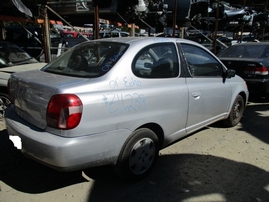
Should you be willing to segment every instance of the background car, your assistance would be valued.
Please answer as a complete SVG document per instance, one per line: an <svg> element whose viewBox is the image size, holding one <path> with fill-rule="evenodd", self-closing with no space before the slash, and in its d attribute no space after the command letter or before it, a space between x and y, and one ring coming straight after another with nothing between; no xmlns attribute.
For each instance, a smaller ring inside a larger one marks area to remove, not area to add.
<svg viewBox="0 0 269 202"><path fill-rule="evenodd" d="M12 105L5 111L5 121L9 135L15 135L20 137L22 142L22 150L24 154L58 170L68 171L103 165L112 165L119 176L126 180L135 181L146 177L154 167L158 156L159 150L209 124L222 120L224 124L231 127L239 123L248 99L248 91L243 79L235 75L234 71L226 68L217 57L203 46L190 40L174 38L146 37L120 37L95 40L79 44L64 53L40 70L12 74L9 83Z"/></svg>
<svg viewBox="0 0 269 202"><path fill-rule="evenodd" d="M256 42L259 43L260 41L253 36L245 36L244 38L243 36L241 40L240 38L236 40L232 40L231 43L231 45L234 45L240 43Z"/></svg>
<svg viewBox="0 0 269 202"><path fill-rule="evenodd" d="M241 77L246 81L250 94L256 96L256 95L260 96L264 96L268 98L269 88L269 76L268 72L269 62L269 44L266 42L249 42L245 43L237 44L231 46L219 54L218 55L219 59L225 64L227 68L235 69L237 75Z"/></svg>
<svg viewBox="0 0 269 202"><path fill-rule="evenodd" d="M4 110L9 104L10 102L7 89L7 83L9 78L11 74L15 72L31 70L35 69L39 69L44 66L45 66L46 63L42 63L38 62L38 61L23 50L14 44L9 42L4 41L0 41L0 118L3 118L3 114Z"/></svg>
<svg viewBox="0 0 269 202"><path fill-rule="evenodd" d="M111 30L111 31L106 30L105 31L101 31L99 32L99 36L100 38L104 38L119 37L128 37L131 35L127 32L115 30Z"/></svg>

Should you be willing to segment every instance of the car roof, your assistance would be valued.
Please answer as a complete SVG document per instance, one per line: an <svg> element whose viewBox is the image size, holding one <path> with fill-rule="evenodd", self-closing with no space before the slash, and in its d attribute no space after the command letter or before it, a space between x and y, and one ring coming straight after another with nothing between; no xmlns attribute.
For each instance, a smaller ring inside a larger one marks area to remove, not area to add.
<svg viewBox="0 0 269 202"><path fill-rule="evenodd" d="M269 43L267 42L248 42L244 43L239 43L232 45L235 46L256 46L269 45Z"/></svg>
<svg viewBox="0 0 269 202"><path fill-rule="evenodd" d="M152 41L159 42L185 42L195 44L201 46L203 46L197 43L187 39L178 38L162 37L117 37L113 38L107 38L97 39L94 41L103 41L114 42L125 43L130 44L139 42L137 43L140 43L142 41L146 43L152 43Z"/></svg>

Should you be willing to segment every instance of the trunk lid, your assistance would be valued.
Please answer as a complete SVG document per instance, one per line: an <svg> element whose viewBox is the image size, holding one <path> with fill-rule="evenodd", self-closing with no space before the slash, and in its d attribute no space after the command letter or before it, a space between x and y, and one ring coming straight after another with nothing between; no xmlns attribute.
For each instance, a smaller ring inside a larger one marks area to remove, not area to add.
<svg viewBox="0 0 269 202"><path fill-rule="evenodd" d="M232 58L220 58L220 59L228 69L232 69L236 71L236 74L244 79L255 79L268 77L268 67L267 61L259 59L248 59L244 58L244 60L240 59Z"/></svg>
<svg viewBox="0 0 269 202"><path fill-rule="evenodd" d="M16 73L12 74L10 81L10 98L14 104L14 108L17 114L24 119L34 125L41 129L45 129L47 124L46 123L46 113L47 107L51 97L56 93L56 94L64 91L68 86L72 85L81 84L89 79L81 78L71 77L52 74L37 70L32 71Z"/></svg>
<svg viewBox="0 0 269 202"><path fill-rule="evenodd" d="M39 69L40 69L46 65L48 63L34 63L30 64L16 65L8 67L0 68L0 72L9 73L19 72L32 70Z"/></svg>

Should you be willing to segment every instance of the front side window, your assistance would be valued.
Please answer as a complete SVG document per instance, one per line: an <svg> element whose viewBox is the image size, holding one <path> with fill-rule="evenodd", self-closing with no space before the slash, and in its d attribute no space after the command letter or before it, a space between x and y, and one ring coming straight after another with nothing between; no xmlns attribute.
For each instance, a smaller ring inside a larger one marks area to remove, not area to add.
<svg viewBox="0 0 269 202"><path fill-rule="evenodd" d="M206 51L199 47L188 44L181 44L181 47L186 60L188 65L188 69L191 75L194 77L200 76L205 77L211 77L222 76L223 71L222 66L213 56Z"/></svg>
<svg viewBox="0 0 269 202"><path fill-rule="evenodd" d="M177 51L174 44L172 43L161 43L157 44L146 47L140 51L139 51L134 60L132 66L133 73L137 76L143 78L170 78L177 77L179 74L179 66L177 54Z"/></svg>
<svg viewBox="0 0 269 202"><path fill-rule="evenodd" d="M109 72L122 56L128 48L128 45L120 43L112 42L85 42L71 49L60 56L53 61L42 69L43 71L57 74L73 76L80 77L92 78L101 76Z"/></svg>

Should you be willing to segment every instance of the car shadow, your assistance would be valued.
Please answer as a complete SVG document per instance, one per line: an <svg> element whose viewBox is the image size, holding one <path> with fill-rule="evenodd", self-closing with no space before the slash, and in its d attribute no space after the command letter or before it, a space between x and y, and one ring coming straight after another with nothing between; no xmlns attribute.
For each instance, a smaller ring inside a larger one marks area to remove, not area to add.
<svg viewBox="0 0 269 202"><path fill-rule="evenodd" d="M157 165L151 174L143 180L135 183L129 184L116 178L108 167L104 167L96 169L90 169L85 172L87 175L95 180L94 191L89 195L88 202L125 201L131 202L144 201L150 202L177 201L247 201L245 202L269 201L268 179L269 173L259 168L249 164L237 162L231 160L210 155L186 154L174 154L172 155L164 155L159 157Z"/></svg>
<svg viewBox="0 0 269 202"><path fill-rule="evenodd" d="M210 195L216 195L220 196L227 201L256 201L260 199L267 202L269 198L268 185L269 173L257 167L252 165L210 155L186 154L172 154L170 155L160 155L156 166L152 173L146 178L136 183L128 183L118 178L110 166L98 167L85 170L83 172L87 177L94 180L93 187L91 188L86 201L90 202L121 201L135 202L140 201L154 202L173 201L181 201L205 196ZM56 171L43 165L24 157L21 152L17 149L9 139L6 130L0 131L0 180L16 190L21 192L33 194L40 193L44 193L87 181L82 175L82 171L65 173Z"/></svg>
<svg viewBox="0 0 269 202"><path fill-rule="evenodd" d="M71 185L87 181L82 177L81 172L71 172L67 173L54 170L36 162L27 158L15 147L13 143L9 138L6 130L2 130L0 133L0 180L17 190L28 193L41 193Z"/></svg>
<svg viewBox="0 0 269 202"><path fill-rule="evenodd" d="M239 125L237 126L239 131L243 131L248 133L257 138L265 143L269 144L269 135L268 137L269 131L269 117L268 113L269 107L269 102L264 99L266 98L260 97L253 97L248 101L250 101L247 106L243 114L243 116L241 120ZM208 127L221 128L228 128L221 122L217 122L212 124Z"/></svg>
<svg viewBox="0 0 269 202"><path fill-rule="evenodd" d="M248 133L257 138L265 143L269 144L269 135L268 137L269 131L269 124L268 126L269 120L268 112L269 108L269 103L253 103L252 105L248 105L246 109L245 110L244 115L241 121L241 125L242 127L238 130L244 131Z"/></svg>

